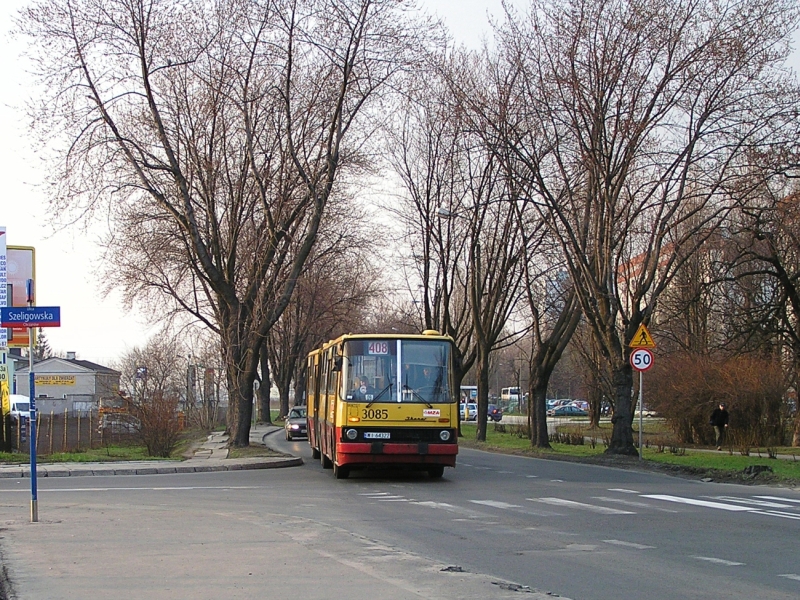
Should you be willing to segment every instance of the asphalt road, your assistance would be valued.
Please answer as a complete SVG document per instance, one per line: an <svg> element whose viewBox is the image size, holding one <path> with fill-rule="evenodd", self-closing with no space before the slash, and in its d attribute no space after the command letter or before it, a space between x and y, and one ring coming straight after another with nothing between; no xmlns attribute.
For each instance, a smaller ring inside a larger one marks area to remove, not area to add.
<svg viewBox="0 0 800 600"><path fill-rule="evenodd" d="M25 480L0 480L0 511L6 523L0 544L23 600L52 597L99 598L119 583L125 568L135 571L125 583L140 591L125 597L176 598L259 597L252 592L297 579L297 595L308 599L345 595L350 598L465 598L464 578L442 584L439 574L443 566L475 576L472 597L490 597L479 589L498 590L497 581L513 583L502 590L539 590L578 600L633 598L795 599L800 597L800 564L795 546L800 528L800 492L786 489L692 482L654 474L461 450L457 469L447 469L442 480L406 473L354 473L350 479L337 481L312 458L306 442L285 442L280 432L268 437L269 443L304 457L303 467L277 470L125 477L40 479L40 517L44 526L26 524ZM71 544L63 532L58 557L49 545L66 519L85 520L86 537ZM74 586L74 594L49 595L40 571L50 569ZM317 567L334 564L352 571L347 584L334 579L326 590L324 573L314 576ZM118 565L108 538L124 539L139 557ZM279 540L283 538L315 550L295 565L296 550ZM168 548L178 538L186 551L185 559ZM134 582L134 574L145 574L151 583ZM321 588L308 587L309 575ZM184 566L175 573L175 560Z"/></svg>

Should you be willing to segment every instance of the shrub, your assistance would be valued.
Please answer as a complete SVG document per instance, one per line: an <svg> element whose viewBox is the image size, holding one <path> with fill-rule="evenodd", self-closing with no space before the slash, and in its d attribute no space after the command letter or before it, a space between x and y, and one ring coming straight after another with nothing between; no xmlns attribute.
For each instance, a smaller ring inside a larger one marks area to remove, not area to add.
<svg viewBox="0 0 800 600"><path fill-rule="evenodd" d="M169 457L179 441L180 424L177 397L157 391L148 397L134 400L129 398L124 399L130 415L135 419L135 427L143 444L145 445L150 456Z"/></svg>
<svg viewBox="0 0 800 600"><path fill-rule="evenodd" d="M714 444L714 430L709 424L710 414L721 401L727 403L730 419L728 443L739 447L765 445L783 445L787 438L787 424L782 413L784 382L780 366L773 361L747 356L722 359L689 355L665 357L657 363L646 389L650 403L668 422L680 443Z"/></svg>

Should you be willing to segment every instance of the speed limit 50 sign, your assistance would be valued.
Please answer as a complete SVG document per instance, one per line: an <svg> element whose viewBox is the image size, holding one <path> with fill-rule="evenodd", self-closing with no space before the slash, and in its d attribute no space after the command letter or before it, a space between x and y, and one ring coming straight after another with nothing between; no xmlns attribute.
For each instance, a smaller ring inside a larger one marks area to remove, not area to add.
<svg viewBox="0 0 800 600"><path fill-rule="evenodd" d="M646 371L652 367L654 360L652 352L646 348L637 348L630 354L630 362L633 368L638 371Z"/></svg>

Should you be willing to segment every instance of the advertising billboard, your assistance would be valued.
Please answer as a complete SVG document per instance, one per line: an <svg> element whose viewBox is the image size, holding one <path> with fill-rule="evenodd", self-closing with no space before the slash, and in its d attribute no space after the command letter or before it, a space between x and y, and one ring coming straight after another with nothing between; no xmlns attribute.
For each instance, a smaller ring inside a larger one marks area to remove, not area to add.
<svg viewBox="0 0 800 600"><path fill-rule="evenodd" d="M27 307L26 284L27 279L33 279L35 289L35 248L25 246L8 246L6 265L7 281L11 288L11 297L8 306L19 307ZM8 342L8 347L19 348L27 348L29 344L28 331L34 336L34 346L36 342L36 329L28 329L24 327L14 327L9 330L12 334Z"/></svg>

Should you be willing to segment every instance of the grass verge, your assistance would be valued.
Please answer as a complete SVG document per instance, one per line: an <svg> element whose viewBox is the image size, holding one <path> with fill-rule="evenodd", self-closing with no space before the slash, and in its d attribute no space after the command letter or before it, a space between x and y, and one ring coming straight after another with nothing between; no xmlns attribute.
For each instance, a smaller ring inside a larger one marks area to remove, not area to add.
<svg viewBox="0 0 800 600"><path fill-rule="evenodd" d="M636 458L606 455L602 432L584 431L584 444L551 443L552 449L541 449L531 447L529 438L522 436L520 428L489 426L485 442L475 441L476 425L462 423L463 437L458 440L461 446L490 451L550 459L574 461L662 472L697 479L710 479L716 481L744 483L758 483L800 486L800 448L776 448L778 454L793 457L786 459L770 459L766 450L751 449L749 457L733 451L718 452L700 448L667 448L663 452L656 446L648 446L646 441L642 461ZM768 466L772 472L754 472L753 467ZM661 435L658 427L654 426L653 435ZM610 438L610 429L606 435ZM590 443L593 437L596 443Z"/></svg>

